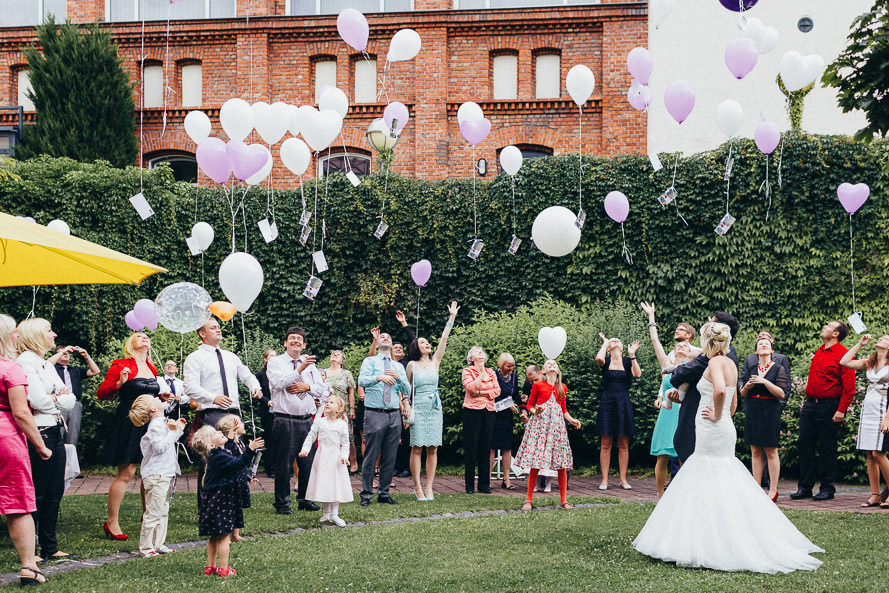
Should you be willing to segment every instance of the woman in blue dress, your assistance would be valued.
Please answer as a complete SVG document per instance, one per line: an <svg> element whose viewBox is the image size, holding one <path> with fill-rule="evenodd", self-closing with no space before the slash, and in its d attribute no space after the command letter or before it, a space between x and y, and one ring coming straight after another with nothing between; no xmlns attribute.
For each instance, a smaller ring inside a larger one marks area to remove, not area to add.
<svg viewBox="0 0 889 593"><path fill-rule="evenodd" d="M448 308L449 317L434 353L428 340L421 337L413 340L409 345L408 358L412 361L406 366L407 377L412 386L414 421L410 430L410 442L411 446L410 467L415 487L414 493L419 501L434 501L433 485L437 463L437 448L442 444L443 428L443 415L438 386L439 367L446 349L447 339L453 327L455 318L459 310L456 300L452 302ZM426 447L426 488L422 487L420 478L422 451Z"/></svg>

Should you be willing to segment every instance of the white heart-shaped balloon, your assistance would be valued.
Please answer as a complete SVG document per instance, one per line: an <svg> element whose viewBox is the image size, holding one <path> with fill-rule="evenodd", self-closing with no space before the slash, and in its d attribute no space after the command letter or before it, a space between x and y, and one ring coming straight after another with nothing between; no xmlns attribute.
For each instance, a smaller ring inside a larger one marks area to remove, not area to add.
<svg viewBox="0 0 889 593"><path fill-rule="evenodd" d="M555 359L561 354L565 347L567 342L567 333L565 329L559 325L555 327L542 327L538 333L538 341L542 352L547 359Z"/></svg>
<svg viewBox="0 0 889 593"><path fill-rule="evenodd" d="M287 117L289 124L289 131L294 137L300 134L298 111L299 113L299 107L295 105L288 105L288 112Z"/></svg>
<svg viewBox="0 0 889 593"><path fill-rule="evenodd" d="M802 55L797 50L792 50L785 53L781 58L779 72L785 88L790 92L794 92L801 89L811 82L807 79L806 64Z"/></svg>
<svg viewBox="0 0 889 593"><path fill-rule="evenodd" d="M319 112L313 109L311 113L300 108L306 119L300 119L300 127L301 133L306 142L313 151L318 152L328 147L338 136L342 128L343 119L336 111L328 109Z"/></svg>
<svg viewBox="0 0 889 593"><path fill-rule="evenodd" d="M774 27L769 26L764 28L761 43L757 43L758 52L761 54L766 54L772 51L777 46L779 38L778 30Z"/></svg>
<svg viewBox="0 0 889 593"><path fill-rule="evenodd" d="M226 101L222 106L220 110L220 122L223 128L230 140L243 141L250 133L253 129L255 124L255 116L250 104L243 100L238 98L234 98Z"/></svg>
<svg viewBox="0 0 889 593"><path fill-rule="evenodd" d="M824 59L819 55L813 54L804 57L804 69L806 80L808 81L805 86L815 82L820 78L824 68Z"/></svg>
<svg viewBox="0 0 889 593"><path fill-rule="evenodd" d="M264 102L257 102L252 105L252 109L254 113L256 130L265 143L272 145L277 144L288 130L291 116L290 106L283 102L277 102L271 105Z"/></svg>
<svg viewBox="0 0 889 593"><path fill-rule="evenodd" d="M765 28L762 22L759 18L748 16L744 25L741 31L742 35L749 38L759 47L763 40L765 32Z"/></svg>
<svg viewBox="0 0 889 593"><path fill-rule="evenodd" d="M258 171L247 179L245 181L246 184L251 186L259 184L268 177L273 167L274 160L270 151L267 160L264 166Z"/></svg>

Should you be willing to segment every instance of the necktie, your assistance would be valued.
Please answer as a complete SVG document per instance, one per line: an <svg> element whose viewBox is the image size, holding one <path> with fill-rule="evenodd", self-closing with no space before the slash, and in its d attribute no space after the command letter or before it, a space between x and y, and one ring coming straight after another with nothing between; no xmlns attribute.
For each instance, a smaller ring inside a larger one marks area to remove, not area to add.
<svg viewBox="0 0 889 593"><path fill-rule="evenodd" d="M392 387L384 382L383 395L383 403L385 407L389 407L391 399L391 395ZM384 370L389 370L392 368L389 357L384 357Z"/></svg>
<svg viewBox="0 0 889 593"><path fill-rule="evenodd" d="M223 394L225 397L229 397L229 390L226 376L226 372L223 361L221 350L217 348L216 351L221 379Z"/></svg>
<svg viewBox="0 0 889 593"><path fill-rule="evenodd" d="M73 389L72 385L71 378L68 367L64 365L63 369L64 381L65 386L69 391L73 393Z"/></svg>
<svg viewBox="0 0 889 593"><path fill-rule="evenodd" d="M298 369L298 363L300 363L301 359L301 358L297 359L293 359L292 362L294 370ZM305 398L308 392L301 392L296 394L301 400Z"/></svg>
<svg viewBox="0 0 889 593"><path fill-rule="evenodd" d="M169 385L171 393L176 396L175 382L173 378L167 378L167 381Z"/></svg>

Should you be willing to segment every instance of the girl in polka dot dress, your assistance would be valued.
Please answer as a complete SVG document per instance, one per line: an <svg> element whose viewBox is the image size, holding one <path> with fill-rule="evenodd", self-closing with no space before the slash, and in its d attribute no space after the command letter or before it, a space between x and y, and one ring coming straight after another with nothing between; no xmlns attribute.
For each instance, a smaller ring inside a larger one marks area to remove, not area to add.
<svg viewBox="0 0 889 593"><path fill-rule="evenodd" d="M227 436L212 426L207 425L197 430L192 439L192 448L206 460L206 470L203 478L201 503L199 517L199 535L208 537L207 558L204 574L225 577L237 574L228 564L230 542L233 531L244 526L239 477L241 470L249 464L254 452L265 444L263 439L252 440L241 455L232 455L225 447Z"/></svg>

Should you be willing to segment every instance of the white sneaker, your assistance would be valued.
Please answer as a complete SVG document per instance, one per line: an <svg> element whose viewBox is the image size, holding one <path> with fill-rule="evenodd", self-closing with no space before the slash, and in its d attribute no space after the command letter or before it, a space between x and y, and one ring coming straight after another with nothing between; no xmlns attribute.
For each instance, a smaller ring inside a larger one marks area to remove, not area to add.
<svg viewBox="0 0 889 593"><path fill-rule="evenodd" d="M165 554L175 552L175 550L166 546L160 546L157 548L157 552L161 554Z"/></svg>
<svg viewBox="0 0 889 593"><path fill-rule="evenodd" d="M545 493L550 493L552 490L551 485L547 484L543 491Z"/></svg>
<svg viewBox="0 0 889 593"><path fill-rule="evenodd" d="M319 522L323 523L324 522L328 522L333 520L329 514L325 514L320 517Z"/></svg>
<svg viewBox="0 0 889 593"><path fill-rule="evenodd" d="M344 527L346 526L346 522L338 516L333 516L329 518L334 524L340 527Z"/></svg>

